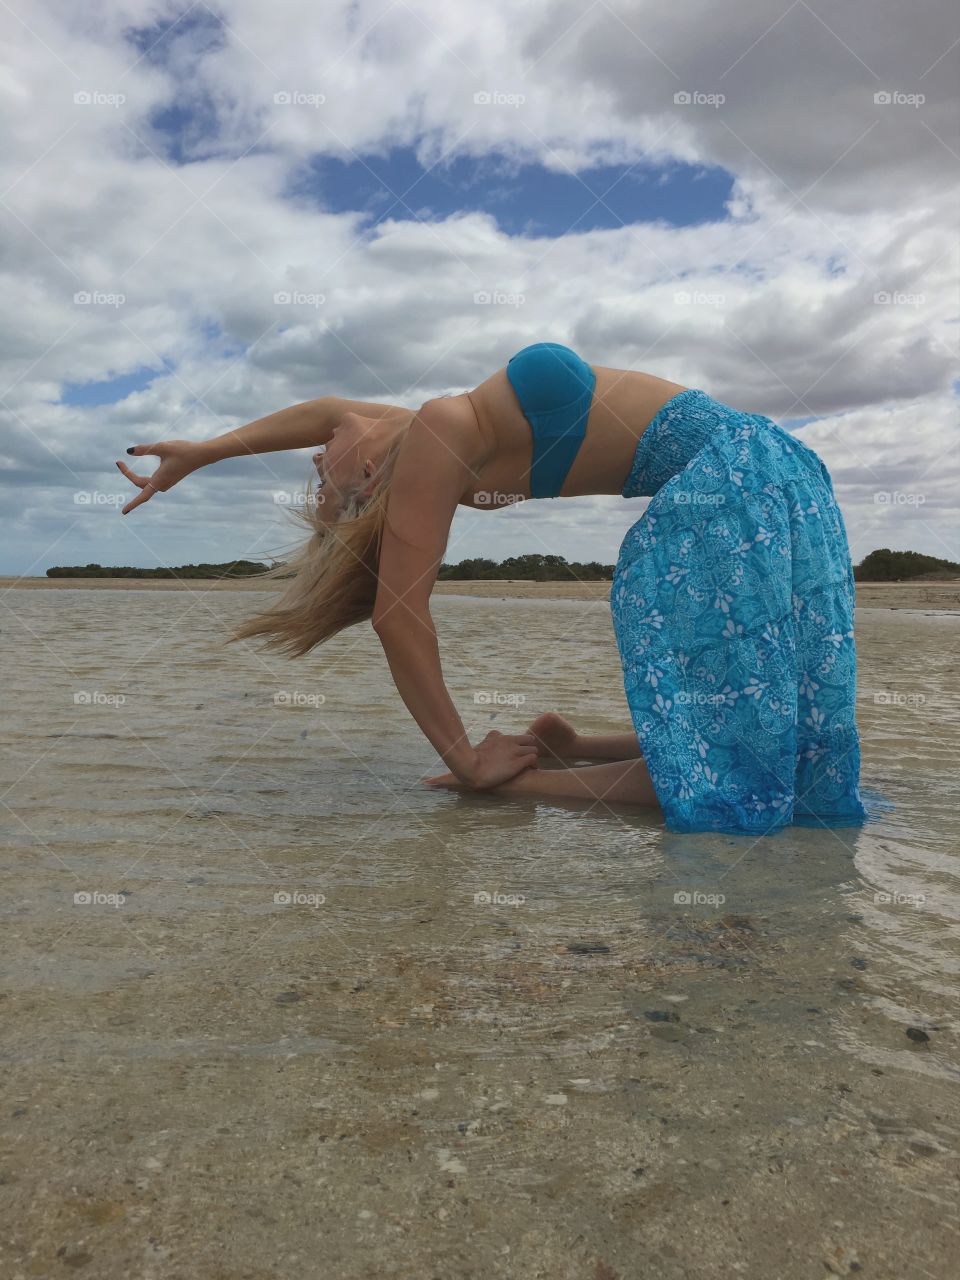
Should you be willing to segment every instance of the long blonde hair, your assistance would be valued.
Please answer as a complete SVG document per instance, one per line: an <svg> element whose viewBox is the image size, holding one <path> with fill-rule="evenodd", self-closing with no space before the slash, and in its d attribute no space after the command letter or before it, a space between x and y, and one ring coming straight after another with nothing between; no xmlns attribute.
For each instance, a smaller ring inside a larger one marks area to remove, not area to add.
<svg viewBox="0 0 960 1280"><path fill-rule="evenodd" d="M318 507L324 495L307 484L303 505L289 508L291 516L311 529L311 536L289 562L278 564L255 580L294 577L276 604L241 623L226 643L259 636L269 637L261 648L294 657L302 656L343 629L371 618L377 591L380 547L395 464L406 433L403 429L388 446L370 496L361 495L359 487L344 495L342 509L335 523L323 523Z"/></svg>

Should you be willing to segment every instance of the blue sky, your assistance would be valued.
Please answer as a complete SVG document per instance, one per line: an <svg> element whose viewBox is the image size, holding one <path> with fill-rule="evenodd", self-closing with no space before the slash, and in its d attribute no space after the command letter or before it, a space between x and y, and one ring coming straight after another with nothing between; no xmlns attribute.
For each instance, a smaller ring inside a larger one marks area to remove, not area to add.
<svg viewBox="0 0 960 1280"><path fill-rule="evenodd" d="M62 388L61 402L66 405L88 407L109 405L123 401L132 393L146 389L157 377L166 376L166 368L152 368L144 366L116 377L74 384L67 381Z"/></svg>
<svg viewBox="0 0 960 1280"><path fill-rule="evenodd" d="M575 173L534 163L519 164L503 155L461 156L425 169L413 147L396 147L382 156L370 154L356 157L318 157L294 183L294 192L330 212L362 212L373 226L384 219L441 218L466 211L488 212L506 235L552 236L661 221L669 226L684 227L725 219L734 177L720 168L679 163L602 165Z"/></svg>

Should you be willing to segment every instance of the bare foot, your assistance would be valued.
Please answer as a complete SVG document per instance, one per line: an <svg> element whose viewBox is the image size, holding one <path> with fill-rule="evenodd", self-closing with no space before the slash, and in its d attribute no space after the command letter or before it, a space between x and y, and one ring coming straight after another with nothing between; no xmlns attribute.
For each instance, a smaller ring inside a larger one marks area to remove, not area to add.
<svg viewBox="0 0 960 1280"><path fill-rule="evenodd" d="M591 802L593 806L619 804L655 806L659 803L643 759L635 758L573 768L528 768L498 786L489 789L487 793L509 797L546 798L557 800L567 799ZM452 772L422 780L427 784L437 787L464 788Z"/></svg>
<svg viewBox="0 0 960 1280"><path fill-rule="evenodd" d="M424 785L438 786L446 786L456 788L463 788L465 784L453 773L449 772L444 774L424 778L420 780Z"/></svg>
<svg viewBox="0 0 960 1280"><path fill-rule="evenodd" d="M538 755L556 759L574 756L578 737L577 731L567 719L555 712L546 712L537 717L529 726L527 732L533 734L536 740Z"/></svg>

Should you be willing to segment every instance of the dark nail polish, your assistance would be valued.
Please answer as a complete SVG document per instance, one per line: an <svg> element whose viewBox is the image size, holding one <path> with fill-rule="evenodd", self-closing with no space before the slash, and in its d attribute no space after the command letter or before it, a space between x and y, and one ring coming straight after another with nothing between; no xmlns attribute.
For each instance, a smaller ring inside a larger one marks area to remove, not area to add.
<svg viewBox="0 0 960 1280"><path fill-rule="evenodd" d="M126 449L127 454L131 454L131 456L134 452L134 447L131 446Z"/></svg>

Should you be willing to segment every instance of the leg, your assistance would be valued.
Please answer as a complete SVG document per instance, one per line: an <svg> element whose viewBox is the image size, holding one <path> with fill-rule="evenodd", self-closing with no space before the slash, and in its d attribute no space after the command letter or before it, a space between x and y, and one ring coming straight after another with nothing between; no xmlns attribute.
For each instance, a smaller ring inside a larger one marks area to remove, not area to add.
<svg viewBox="0 0 960 1280"><path fill-rule="evenodd" d="M536 737L539 756L557 759L601 759L622 761L637 759L642 755L635 732L626 732L591 735L579 734L568 720L554 712L545 712L532 722L527 731Z"/></svg>
<svg viewBox="0 0 960 1280"><path fill-rule="evenodd" d="M658 801L647 767L641 758L596 765L558 769L529 768L501 785L489 789L490 793L512 797L551 797L648 806L658 806ZM464 787L452 773L424 780L433 786Z"/></svg>

